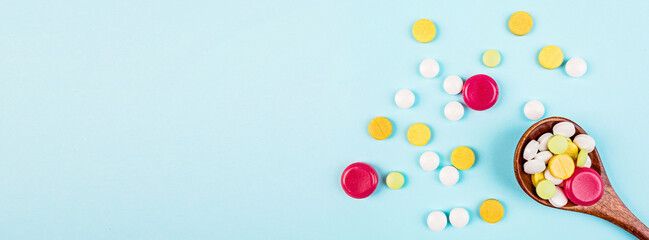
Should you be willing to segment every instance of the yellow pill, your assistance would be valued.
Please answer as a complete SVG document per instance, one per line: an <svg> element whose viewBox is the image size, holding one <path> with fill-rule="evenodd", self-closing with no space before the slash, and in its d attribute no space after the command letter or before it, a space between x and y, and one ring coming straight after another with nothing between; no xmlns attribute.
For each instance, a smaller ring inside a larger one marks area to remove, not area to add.
<svg viewBox="0 0 649 240"><path fill-rule="evenodd" d="M423 43L427 43L433 40L436 34L436 28L435 24L431 21L427 19L420 19L414 24L412 29L412 33L416 40Z"/></svg>
<svg viewBox="0 0 649 240"><path fill-rule="evenodd" d="M386 118L384 117L377 117L373 119L372 119L368 127L369 132L372 137L377 140L383 140L387 138L391 135L392 129L392 125L390 121Z"/></svg>
<svg viewBox="0 0 649 240"><path fill-rule="evenodd" d="M386 183L389 188L394 189L400 189L403 185L405 181L405 179L402 173L398 172L394 171L396 172L391 172L386 178Z"/></svg>
<svg viewBox="0 0 649 240"><path fill-rule="evenodd" d="M563 153L569 155L574 161L575 159L576 161L579 150L579 149L576 144L575 144L571 141L570 140L567 150Z"/></svg>
<svg viewBox="0 0 649 240"><path fill-rule="evenodd" d="M576 162L576 166L579 167L584 167L588 157L588 151L587 149L583 149L579 151L578 156Z"/></svg>
<svg viewBox="0 0 649 240"><path fill-rule="evenodd" d="M566 154L562 154L560 155L556 155L551 158L548 163L548 168L552 176L556 177L556 178L564 180L570 177L574 172L575 166L574 162L571 157Z"/></svg>
<svg viewBox="0 0 649 240"><path fill-rule="evenodd" d="M470 148L465 146L461 146L454 149L451 155L451 161L453 166L460 170L464 170L468 169L473 166L473 165L475 161L475 157L474 153Z"/></svg>
<svg viewBox="0 0 649 240"><path fill-rule="evenodd" d="M480 215L483 220L488 223L495 223L499 222L502 218L504 214L504 209L502 205L498 200L492 199L488 199L483 202L480 207Z"/></svg>
<svg viewBox="0 0 649 240"><path fill-rule="evenodd" d="M408 129L407 133L407 137L410 143L416 146L422 146L426 144L427 144L431 137L431 133L430 128L426 125L422 123L416 123L412 125Z"/></svg>
<svg viewBox="0 0 649 240"><path fill-rule="evenodd" d="M534 186L536 187L539 182L543 180L545 180L544 173L543 171L532 175L531 174L531 179Z"/></svg>
<svg viewBox="0 0 649 240"><path fill-rule="evenodd" d="M526 35L531 29L533 25L533 20L530 14L524 11L518 11L511 16L509 20L509 28L512 33L516 35L521 36Z"/></svg>
<svg viewBox="0 0 649 240"><path fill-rule="evenodd" d="M547 69L554 69L558 67L563 63L564 57L562 52L561 49L556 46L552 45L543 48L539 53L538 58L540 65Z"/></svg>
<svg viewBox="0 0 649 240"><path fill-rule="evenodd" d="M489 50L488 50L483 54L483 58L482 58L484 65L488 67L493 67L491 68L498 66L501 60L501 56L499 52L497 50L491 49Z"/></svg>

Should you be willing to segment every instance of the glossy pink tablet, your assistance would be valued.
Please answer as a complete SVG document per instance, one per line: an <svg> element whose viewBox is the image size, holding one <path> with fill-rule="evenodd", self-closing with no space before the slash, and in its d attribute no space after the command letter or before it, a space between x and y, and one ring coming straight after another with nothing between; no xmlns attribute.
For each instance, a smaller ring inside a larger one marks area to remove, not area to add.
<svg viewBox="0 0 649 240"><path fill-rule="evenodd" d="M378 184L378 175L375 169L371 166L365 163L358 162L350 165L343 171L341 179L341 183L342 187L346 194L351 197L359 199L369 197L367 196L371 195L376 188Z"/></svg>
<svg viewBox="0 0 649 240"><path fill-rule="evenodd" d="M491 108L496 102L498 98L499 92L498 87L495 81L490 77L484 74L479 74L471 77L465 82L463 88L462 92L464 101L467 106L474 110L481 111Z"/></svg>
<svg viewBox="0 0 649 240"><path fill-rule="evenodd" d="M572 202L578 205L585 206L589 206L594 204L601 199L604 191L601 176L597 172L592 169L583 167L584 168L577 167L572 176L564 181L563 185L566 197Z"/></svg>

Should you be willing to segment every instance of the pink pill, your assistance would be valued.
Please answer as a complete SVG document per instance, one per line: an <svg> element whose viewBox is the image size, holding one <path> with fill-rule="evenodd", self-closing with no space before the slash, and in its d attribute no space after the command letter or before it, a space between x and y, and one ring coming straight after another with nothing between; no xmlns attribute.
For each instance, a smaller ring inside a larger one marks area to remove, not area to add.
<svg viewBox="0 0 649 240"><path fill-rule="evenodd" d="M590 168L577 167L572 176L563 182L566 197L572 202L578 205L585 206L589 206L594 204L600 200L603 194L603 183L601 177L597 172Z"/></svg>
<svg viewBox="0 0 649 240"><path fill-rule="evenodd" d="M341 184L344 191L351 197L359 199L365 198L372 194L376 188L378 184L378 175L375 169L371 166L365 163L357 162L348 166L343 172L341 179Z"/></svg>
<svg viewBox="0 0 649 240"><path fill-rule="evenodd" d="M467 106L474 110L481 111L491 108L497 101L499 92L498 87L495 81L490 77L484 74L480 74L470 77L465 83L462 92L464 101Z"/></svg>

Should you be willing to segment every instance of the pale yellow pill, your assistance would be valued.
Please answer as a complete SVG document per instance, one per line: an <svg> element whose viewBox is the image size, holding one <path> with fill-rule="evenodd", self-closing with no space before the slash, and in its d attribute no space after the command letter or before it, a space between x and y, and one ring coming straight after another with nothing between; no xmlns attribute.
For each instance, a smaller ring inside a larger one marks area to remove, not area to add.
<svg viewBox="0 0 649 240"><path fill-rule="evenodd" d="M475 154L469 147L463 146L455 148L451 155L451 161L454 167L455 167L460 170L464 170L468 169L473 166L473 165L475 161Z"/></svg>
<svg viewBox="0 0 649 240"><path fill-rule="evenodd" d="M416 146L422 146L426 144L427 144L431 137L431 133L430 128L426 125L422 123L416 123L412 125L408 129L407 133L407 137L410 143Z"/></svg>
<svg viewBox="0 0 649 240"><path fill-rule="evenodd" d="M538 59L541 66L547 69L554 69L558 67L563 63L564 57L562 52L561 49L556 46L552 45L544 47L539 53L538 58Z"/></svg>
<svg viewBox="0 0 649 240"><path fill-rule="evenodd" d="M379 140L383 140L387 138L391 135L392 130L392 126L391 121L384 117L377 117L372 120L371 121L368 127L368 130L370 134L374 139Z"/></svg>
<svg viewBox="0 0 649 240"><path fill-rule="evenodd" d="M548 163L547 167L552 176L558 179L564 180L570 177L574 173L575 167L574 162L571 157L566 154L559 154L561 155L556 155L551 158Z"/></svg>
<svg viewBox="0 0 649 240"><path fill-rule="evenodd" d="M533 25L533 20L530 14L524 11L518 11L511 16L509 20L509 28L512 33L516 35L521 36L526 35L531 29Z"/></svg>
<svg viewBox="0 0 649 240"><path fill-rule="evenodd" d="M394 189L400 189L403 185L405 181L405 179L402 173L398 172L394 171L396 172L391 172L386 178L386 183L389 188Z"/></svg>
<svg viewBox="0 0 649 240"><path fill-rule="evenodd" d="M534 186L536 187L539 182L543 180L545 180L544 173L543 171L535 174L533 174L531 175L531 179Z"/></svg>
<svg viewBox="0 0 649 240"><path fill-rule="evenodd" d="M498 200L492 199L488 199L481 204L480 209L480 215L483 220L488 223L496 223L500 221L503 217L504 215L504 209L502 205Z"/></svg>
<svg viewBox="0 0 649 240"><path fill-rule="evenodd" d="M501 60L501 56L499 52L497 50L491 49L484 52L482 60L483 60L483 64L488 67L493 67L491 68L498 66Z"/></svg>
<svg viewBox="0 0 649 240"><path fill-rule="evenodd" d="M427 43L433 40L436 34L436 28L435 24L431 21L427 19L420 19L414 24L412 29L412 33L416 40L423 43Z"/></svg>

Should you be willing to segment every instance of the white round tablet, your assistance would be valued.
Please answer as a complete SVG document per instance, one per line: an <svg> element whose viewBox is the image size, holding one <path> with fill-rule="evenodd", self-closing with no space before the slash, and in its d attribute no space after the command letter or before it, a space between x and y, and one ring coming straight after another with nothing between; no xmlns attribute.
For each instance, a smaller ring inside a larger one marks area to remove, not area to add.
<svg viewBox="0 0 649 240"><path fill-rule="evenodd" d="M590 157L587 157L587 159L584 165L584 167L590 168L592 164L592 159L591 161Z"/></svg>
<svg viewBox="0 0 649 240"><path fill-rule="evenodd" d="M576 131L574 126L572 123L568 122L562 122L555 124L553 127L553 134L555 135L559 135L570 138L571 137L574 135Z"/></svg>
<svg viewBox="0 0 649 240"><path fill-rule="evenodd" d="M409 108L413 105L415 101L415 97L413 92L408 89L401 89L396 93L395 97L395 101L398 107L405 109Z"/></svg>
<svg viewBox="0 0 649 240"><path fill-rule="evenodd" d="M546 164L553 155L550 151L541 151L535 155L533 159L536 160L540 160L544 162Z"/></svg>
<svg viewBox="0 0 649 240"><path fill-rule="evenodd" d="M583 149L590 153L591 152L594 150L595 146L595 142L593 138L588 135L584 134L580 134L576 136L575 136L573 141L577 146L579 149Z"/></svg>
<svg viewBox="0 0 649 240"><path fill-rule="evenodd" d="M563 189L557 186L554 187L556 187L556 191L554 196L548 200L554 206L559 208L564 206L567 204L568 200L564 193Z"/></svg>
<svg viewBox="0 0 649 240"><path fill-rule="evenodd" d="M444 89L446 93L453 95L459 94L461 92L463 85L463 81L459 76L455 75L450 75L444 80L443 85L443 89Z"/></svg>
<svg viewBox="0 0 649 240"><path fill-rule="evenodd" d="M531 140L525 147L523 153L523 158L526 160L532 160L538 152L540 145L540 143L535 140Z"/></svg>
<svg viewBox="0 0 649 240"><path fill-rule="evenodd" d="M420 165L423 169L427 171L431 171L435 170L438 166L440 160L438 155L434 152L430 151L425 151L420 157Z"/></svg>
<svg viewBox="0 0 649 240"><path fill-rule="evenodd" d="M451 186L457 183L459 179L459 172L455 167L451 166L447 166L443 168L442 168L439 174L440 181L445 185L447 186Z"/></svg>
<svg viewBox="0 0 649 240"><path fill-rule="evenodd" d="M452 209L449 215L449 220L452 226L460 228L465 226L468 224L469 220L469 214L467 210L463 208L456 208Z"/></svg>
<svg viewBox="0 0 649 240"><path fill-rule="evenodd" d="M556 178L550 173L549 169L546 169L544 173L544 178L550 181L554 184L557 185L561 184L563 180L561 179Z"/></svg>
<svg viewBox="0 0 649 240"><path fill-rule="evenodd" d="M575 78L583 76L586 72L587 70L587 66L586 62L582 58L576 57L569 59L565 66L565 70L568 75Z"/></svg>
<svg viewBox="0 0 649 240"><path fill-rule="evenodd" d="M452 101L447 104L446 105L444 109L444 113L447 119L452 121L456 121L461 119L463 116L464 112L464 108L462 104L456 101Z"/></svg>
<svg viewBox="0 0 649 240"><path fill-rule="evenodd" d="M546 151L548 150L548 146L547 145L548 141L553 135L552 133L548 132L549 133L545 133L540 136L537 141L538 141L540 145L539 147L539 151Z"/></svg>
<svg viewBox="0 0 649 240"><path fill-rule="evenodd" d="M428 215L427 220L427 224L430 229L434 231L440 231L444 229L446 227L447 223L447 219L446 214L440 211L433 211Z"/></svg>
<svg viewBox="0 0 649 240"><path fill-rule="evenodd" d="M546 169L546 167L545 163L541 160L529 160L524 163L524 172L531 175L534 174L542 172Z"/></svg>
<svg viewBox="0 0 649 240"><path fill-rule="evenodd" d="M424 59L420 64L419 69L422 76L426 78L433 78L438 75L440 68L438 62L433 59Z"/></svg>
<svg viewBox="0 0 649 240"><path fill-rule="evenodd" d="M524 107L524 113L527 118L531 120L537 120L541 118L544 114L545 108L544 110L544 105L540 102L536 100L532 100L527 102Z"/></svg>

